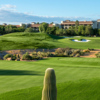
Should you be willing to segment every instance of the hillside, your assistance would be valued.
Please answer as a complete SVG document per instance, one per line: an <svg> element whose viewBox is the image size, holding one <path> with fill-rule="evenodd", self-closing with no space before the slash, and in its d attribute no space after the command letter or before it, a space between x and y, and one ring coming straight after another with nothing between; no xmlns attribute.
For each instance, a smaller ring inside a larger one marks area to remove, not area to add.
<svg viewBox="0 0 100 100"><path fill-rule="evenodd" d="M68 38L58 37L60 36L49 35L45 33L32 33L18 32L16 33L12 33L1 36L0 37L0 50L7 50L22 49L41 49L39 48L45 49L43 48L49 49L62 47L63 48L68 47L72 48L85 49L89 48L100 49L100 37L76 37ZM85 43L79 42L74 42L69 39L82 39L80 38L91 40L91 41Z"/></svg>

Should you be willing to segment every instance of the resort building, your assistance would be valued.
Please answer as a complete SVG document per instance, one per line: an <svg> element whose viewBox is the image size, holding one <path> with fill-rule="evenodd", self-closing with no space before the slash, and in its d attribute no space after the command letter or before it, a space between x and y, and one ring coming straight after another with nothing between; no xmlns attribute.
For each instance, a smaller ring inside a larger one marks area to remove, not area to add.
<svg viewBox="0 0 100 100"><path fill-rule="evenodd" d="M84 25L85 26L90 25L94 28L93 29L99 28L97 29L100 29L100 19L96 21L79 21L79 25ZM67 29L71 26L75 26L76 21L73 21L67 20L65 21L61 21L61 28L66 29Z"/></svg>

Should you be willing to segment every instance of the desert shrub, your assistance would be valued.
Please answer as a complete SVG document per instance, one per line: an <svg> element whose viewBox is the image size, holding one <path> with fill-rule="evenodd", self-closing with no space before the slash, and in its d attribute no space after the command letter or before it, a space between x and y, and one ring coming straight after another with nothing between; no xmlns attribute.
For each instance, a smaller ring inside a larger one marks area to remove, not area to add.
<svg viewBox="0 0 100 100"><path fill-rule="evenodd" d="M74 56L76 57L80 57L80 54L79 53Z"/></svg>
<svg viewBox="0 0 100 100"><path fill-rule="evenodd" d="M17 58L20 59L20 55L18 53Z"/></svg>
<svg viewBox="0 0 100 100"><path fill-rule="evenodd" d="M90 52L90 50L86 49L88 50L84 50L84 52Z"/></svg>
<svg viewBox="0 0 100 100"><path fill-rule="evenodd" d="M12 58L14 56L11 54L7 54L3 57L6 61L7 58Z"/></svg>
<svg viewBox="0 0 100 100"><path fill-rule="evenodd" d="M73 50L73 52L71 53L75 54L80 53L80 50Z"/></svg>
<svg viewBox="0 0 100 100"><path fill-rule="evenodd" d="M55 50L55 53L64 53L65 51L65 49L61 48L59 48Z"/></svg>
<svg viewBox="0 0 100 100"><path fill-rule="evenodd" d="M32 57L28 54L27 53L22 56L22 60L32 60Z"/></svg>
<svg viewBox="0 0 100 100"><path fill-rule="evenodd" d="M43 58L42 56L32 56L32 60L39 60Z"/></svg>
<svg viewBox="0 0 100 100"><path fill-rule="evenodd" d="M76 55L74 54L73 53L68 56L70 57L74 57Z"/></svg>
<svg viewBox="0 0 100 100"><path fill-rule="evenodd" d="M55 55L53 56L58 57L67 57L63 54L65 53L55 53Z"/></svg>
<svg viewBox="0 0 100 100"><path fill-rule="evenodd" d="M17 56L16 58L16 54L15 53L12 57L12 60L16 60Z"/></svg>
<svg viewBox="0 0 100 100"><path fill-rule="evenodd" d="M93 51L94 49L87 48L89 49L87 50Z"/></svg>
<svg viewBox="0 0 100 100"><path fill-rule="evenodd" d="M65 51L69 54L67 55L71 55L72 53L72 51L70 50Z"/></svg>
<svg viewBox="0 0 100 100"><path fill-rule="evenodd" d="M64 54L64 56L68 57L69 56L67 51L65 51Z"/></svg>
<svg viewBox="0 0 100 100"><path fill-rule="evenodd" d="M7 58L11 58L13 60L17 59L16 58L16 54L12 55L13 54L7 54L3 57L5 61Z"/></svg>
<svg viewBox="0 0 100 100"><path fill-rule="evenodd" d="M97 58L100 58L100 52L99 52L95 54Z"/></svg>
<svg viewBox="0 0 100 100"><path fill-rule="evenodd" d="M34 53L32 54L34 55L41 55L41 52L39 51Z"/></svg>
<svg viewBox="0 0 100 100"><path fill-rule="evenodd" d="M85 53L83 51L80 51L79 53L82 57Z"/></svg>
<svg viewBox="0 0 100 100"><path fill-rule="evenodd" d="M95 57L100 58L100 54L99 54Z"/></svg>
<svg viewBox="0 0 100 100"><path fill-rule="evenodd" d="M41 56L43 57L47 57L48 56L47 53L43 52L41 52Z"/></svg>

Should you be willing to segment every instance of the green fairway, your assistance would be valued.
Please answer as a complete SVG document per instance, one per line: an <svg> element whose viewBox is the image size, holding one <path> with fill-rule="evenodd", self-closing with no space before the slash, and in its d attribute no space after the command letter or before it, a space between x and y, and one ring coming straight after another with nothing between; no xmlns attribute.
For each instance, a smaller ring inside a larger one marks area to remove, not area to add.
<svg viewBox="0 0 100 100"><path fill-rule="evenodd" d="M62 46L60 47L66 47L65 44L63 44L60 42L56 40L61 38L60 37L49 35L48 35L45 33L31 33L19 32L17 33L13 33L1 36L0 37L0 49L2 50L6 50L21 49L31 49L44 48L42 49L48 48L46 49L52 48L56 48L60 46L61 44Z"/></svg>
<svg viewBox="0 0 100 100"><path fill-rule="evenodd" d="M89 48L100 49L100 44L99 46L100 42L100 37L85 37L79 36L81 37L76 38L78 37L68 38L57 40L60 42L64 44L66 43L67 46L71 48L85 49ZM72 39L84 39L91 40L88 42L75 42L70 40Z"/></svg>
<svg viewBox="0 0 100 100"><path fill-rule="evenodd" d="M41 100L42 91L44 74L47 67L48 68L54 68L56 75L57 80L57 84L58 96L57 94L58 99L56 100L99 100L100 98L99 93L100 95L100 59L96 58L70 58L61 57L57 58L50 58L43 60L35 62L24 62L6 61L0 61L0 100Z"/></svg>
<svg viewBox="0 0 100 100"><path fill-rule="evenodd" d="M49 49L54 48L59 48L59 47L63 48L68 47L82 49L92 48L96 49L100 49L100 37L83 37L75 38L77 37L69 38L64 38L56 36L45 34L47 33L30 33L20 32L16 32L18 33L5 34L7 35L0 36L0 50L6 50L21 49L35 49L40 48L44 49L45 48ZM74 42L69 39L86 39L91 40L91 41L83 43L84 42Z"/></svg>

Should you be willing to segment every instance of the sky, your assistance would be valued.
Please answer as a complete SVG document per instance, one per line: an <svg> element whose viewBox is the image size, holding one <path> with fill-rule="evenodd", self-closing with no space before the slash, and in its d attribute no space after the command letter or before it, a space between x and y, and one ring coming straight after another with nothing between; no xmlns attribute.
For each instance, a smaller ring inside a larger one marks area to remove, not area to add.
<svg viewBox="0 0 100 100"><path fill-rule="evenodd" d="M63 20L95 20L100 19L100 8L99 3L100 5L100 0L1 0L0 3L0 24L4 23L15 24L23 23L40 22L52 22L59 23Z"/></svg>

